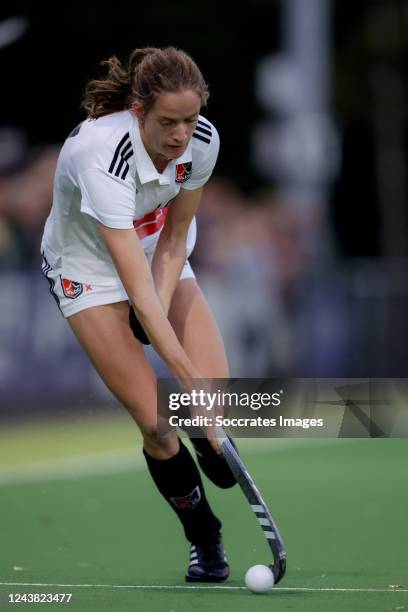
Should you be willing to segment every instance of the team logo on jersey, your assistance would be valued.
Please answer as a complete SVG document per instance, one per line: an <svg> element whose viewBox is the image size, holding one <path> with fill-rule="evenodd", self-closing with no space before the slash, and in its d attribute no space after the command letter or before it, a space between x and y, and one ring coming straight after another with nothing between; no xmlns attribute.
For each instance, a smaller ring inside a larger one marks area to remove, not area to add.
<svg viewBox="0 0 408 612"><path fill-rule="evenodd" d="M63 292L65 296L70 299L74 299L80 296L83 292L83 284L78 282L73 281L61 277L61 283Z"/></svg>
<svg viewBox="0 0 408 612"><path fill-rule="evenodd" d="M176 166L176 176L175 181L178 183L185 183L190 178L192 170L192 162L188 162L184 163L178 164Z"/></svg>
<svg viewBox="0 0 408 612"><path fill-rule="evenodd" d="M199 486L196 486L190 494L185 496L179 497L174 497L170 498L171 501L176 508L181 509L194 509L201 500L201 494Z"/></svg>

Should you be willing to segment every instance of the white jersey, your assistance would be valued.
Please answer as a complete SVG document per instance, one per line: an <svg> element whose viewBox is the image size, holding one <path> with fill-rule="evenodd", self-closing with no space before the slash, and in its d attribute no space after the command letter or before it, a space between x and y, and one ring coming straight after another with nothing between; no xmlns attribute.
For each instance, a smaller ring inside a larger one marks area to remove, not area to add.
<svg viewBox="0 0 408 612"><path fill-rule="evenodd" d="M200 116L196 128L185 152L177 159L170 161L163 173L157 171L142 142L137 117L130 111L126 110L95 119L87 119L74 130L64 143L58 160L54 182L53 205L45 226L41 249L51 267L59 269L62 276L83 283L120 284L120 280L112 260L98 229L98 222L110 228L126 229L135 228L140 238L145 252L150 252L156 243L165 219L167 207L182 188L190 190L199 188L207 182L215 165L219 148L219 136L214 126L206 119Z"/></svg>

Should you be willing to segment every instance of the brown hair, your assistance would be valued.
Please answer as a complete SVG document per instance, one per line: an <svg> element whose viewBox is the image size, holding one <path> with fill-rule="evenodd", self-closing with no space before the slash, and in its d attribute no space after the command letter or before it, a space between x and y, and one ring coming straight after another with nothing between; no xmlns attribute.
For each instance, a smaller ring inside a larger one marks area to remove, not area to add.
<svg viewBox="0 0 408 612"><path fill-rule="evenodd" d="M91 80L86 86L84 98L81 105L85 110L90 118L96 118L129 108L134 100L139 100L147 114L152 107L159 92L172 92L190 90L195 91L201 99L202 106L205 106L209 96L208 87L199 68L191 57L185 52L174 47L159 48L149 47L134 50L129 57L127 69L123 67L120 61L114 56L100 63L109 67L106 78Z"/></svg>

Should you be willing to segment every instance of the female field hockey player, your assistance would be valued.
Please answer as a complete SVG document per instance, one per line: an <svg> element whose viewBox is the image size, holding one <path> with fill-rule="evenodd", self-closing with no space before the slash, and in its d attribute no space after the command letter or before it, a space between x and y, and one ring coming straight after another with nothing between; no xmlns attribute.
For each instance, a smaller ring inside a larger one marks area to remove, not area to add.
<svg viewBox="0 0 408 612"><path fill-rule="evenodd" d="M82 104L88 116L67 138L60 153L54 183L53 205L45 226L42 243L43 271L61 311L104 382L134 418L143 436L143 450L150 473L158 489L179 517L190 545L190 561L186 577L188 581L224 581L229 573L221 537L221 524L210 508L196 464L185 446L175 433L157 436L156 376L145 356L142 344L150 342L178 380L205 378L228 378L229 371L222 339L188 260L194 246L196 232L195 217L204 185L211 175L218 155L219 139L216 129L199 111L208 99L208 89L199 68L187 53L172 47L135 49L130 56L126 69L115 56L102 63L109 67L105 79L89 81ZM219 451L216 439L193 439L200 466L210 479L223 489L234 485L235 480Z"/></svg>

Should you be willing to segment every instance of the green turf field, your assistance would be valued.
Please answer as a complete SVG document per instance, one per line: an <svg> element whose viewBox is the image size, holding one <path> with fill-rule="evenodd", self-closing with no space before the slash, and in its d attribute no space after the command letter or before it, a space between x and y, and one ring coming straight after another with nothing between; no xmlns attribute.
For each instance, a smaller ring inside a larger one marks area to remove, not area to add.
<svg viewBox="0 0 408 612"><path fill-rule="evenodd" d="M113 417L78 419L45 426L3 427L0 433L0 608L96 611L178 612L271 610L316 611L369 611L408 610L408 581L407 522L408 516L407 439L296 441L275 440L241 441L241 453L272 511L289 552L286 578L268 595L253 595L243 587L244 572L253 564L270 562L270 554L252 513L239 490L220 491L206 481L208 495L224 524L224 538L232 575L224 587L186 585L183 578L189 555L178 522L153 486L140 457L140 440L128 416L119 414ZM73 593L72 604L6 604L8 592Z"/></svg>

